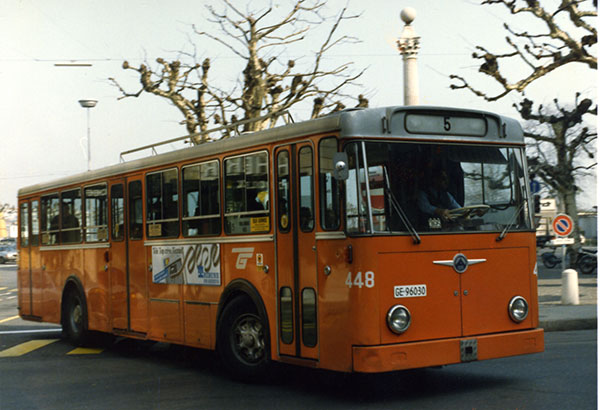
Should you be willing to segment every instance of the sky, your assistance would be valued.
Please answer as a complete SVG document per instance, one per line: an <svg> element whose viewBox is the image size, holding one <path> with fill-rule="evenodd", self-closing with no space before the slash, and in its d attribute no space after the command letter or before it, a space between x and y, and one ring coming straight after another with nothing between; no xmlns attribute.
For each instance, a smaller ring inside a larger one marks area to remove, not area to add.
<svg viewBox="0 0 600 410"><path fill-rule="evenodd" d="M0 77L3 85L0 91L0 203L16 204L17 190L22 187L85 171L87 167L87 115L77 100L94 98L99 104L90 110L91 158L92 169L118 163L120 153L126 150L186 134L179 111L160 98L143 94L138 98L119 99L121 93L108 79L113 76L129 91L138 91L136 74L122 69L124 59L134 66L157 58L174 59L180 50L192 51L192 43L200 59L211 57L211 79L228 88L237 79L236 60L228 50L194 34L192 23L207 30L215 30L205 22L208 15L205 6L219 1L197 0L162 1L158 0L14 0L0 2ZM359 38L361 43L344 45L331 51L328 63L333 64L351 61L356 72L367 68L360 81L363 87L348 91L355 95L362 93L370 99L370 106L402 105L403 101L402 60L394 44L404 25L399 16L403 7L412 7L418 11L413 26L421 41L418 63L420 104L482 109L517 118L513 105L523 98L514 92L497 103L488 103L468 92L450 90L449 74L458 74L473 80L481 88L492 90L491 81L476 73L480 64L471 58L476 45L484 45L490 50L507 51L502 24L508 20L517 31L538 29L531 19L513 19L503 6L482 6L475 0L409 0L403 1L373 0L367 1L350 1L350 10L361 14L360 18L344 22L339 33ZM554 98L572 104L576 90L597 100L597 72L572 64L527 88L527 96L538 103L551 103ZM578 198L580 208L590 208L597 203L595 177L584 180L584 193ZM300 47L289 48L290 57L301 61L311 58L316 41ZM334 14L347 4L347 0L327 0L325 13ZM294 113L296 122L310 115L309 107ZM55 65L69 62L92 64L85 67L68 67ZM288 1L271 0L277 9L287 9ZM242 9L251 2L232 1ZM318 37L320 33L317 28L311 34ZM261 1L252 0L253 7Z"/></svg>

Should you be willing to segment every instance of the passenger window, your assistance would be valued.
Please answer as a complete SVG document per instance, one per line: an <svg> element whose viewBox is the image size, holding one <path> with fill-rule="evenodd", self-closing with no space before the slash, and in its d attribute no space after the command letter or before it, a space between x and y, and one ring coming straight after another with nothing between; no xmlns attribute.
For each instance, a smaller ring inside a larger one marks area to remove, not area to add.
<svg viewBox="0 0 600 410"><path fill-rule="evenodd" d="M124 239L124 217L125 213L124 206L124 198L123 185L121 184L111 186L111 235L112 239L116 241L120 241Z"/></svg>
<svg viewBox="0 0 600 410"><path fill-rule="evenodd" d="M304 232L311 232L314 228L314 190L313 167L313 153L312 148L308 146L305 146L300 149L298 154L299 160L299 194L300 206L299 219L300 229Z"/></svg>
<svg viewBox="0 0 600 410"><path fill-rule="evenodd" d="M266 152L225 159L225 220L226 232L230 234L270 232L269 205L268 162L268 156Z"/></svg>
<svg viewBox="0 0 600 410"><path fill-rule="evenodd" d="M29 246L29 203L22 203L20 209L20 219L19 217L20 225L20 247L24 248Z"/></svg>
<svg viewBox="0 0 600 410"><path fill-rule="evenodd" d="M67 244L70 243L80 243L82 238L82 212L81 189L75 189L77 190L66 191L61 194L61 206L60 227L61 243Z"/></svg>
<svg viewBox="0 0 600 410"><path fill-rule="evenodd" d="M290 228L290 196L289 153L287 150L279 152L277 156L277 207L278 205L277 214L280 232L288 232Z"/></svg>
<svg viewBox="0 0 600 410"><path fill-rule="evenodd" d="M340 194L339 183L333 176L333 156L338 151L337 143L337 139L332 137L321 140L319 144L319 180L320 217L321 225L324 230L337 230L340 226Z"/></svg>
<svg viewBox="0 0 600 410"><path fill-rule="evenodd" d="M143 239L143 213L142 190L141 181L133 181L129 183L128 196L129 218L129 238L135 240Z"/></svg>
<svg viewBox="0 0 600 410"><path fill-rule="evenodd" d="M315 289L310 288L304 288L302 291L302 339L305 346L312 347L316 346L317 342L317 306Z"/></svg>
<svg viewBox="0 0 600 410"><path fill-rule="evenodd" d="M60 226L59 224L60 220L59 213L60 203L58 194L47 195L41 198L41 221L42 225L41 229L42 237L42 245L49 245L58 244L58 237Z"/></svg>
<svg viewBox="0 0 600 410"><path fill-rule="evenodd" d="M348 155L349 169L349 177L346 181L346 228L348 232L355 233L365 233L368 229L367 202L365 184L366 186L365 171L362 156L362 150L358 144L353 143L346 146L346 151Z"/></svg>
<svg viewBox="0 0 600 410"><path fill-rule="evenodd" d="M36 200L31 202L31 231L30 240L32 246L39 246L39 202Z"/></svg>
<svg viewBox="0 0 600 410"><path fill-rule="evenodd" d="M167 170L146 175L146 204L147 208L146 212L147 234L147 238L168 237L175 237L179 235L178 187L178 173L177 169L171 169Z"/></svg>
<svg viewBox="0 0 600 410"><path fill-rule="evenodd" d="M206 163L188 166L184 167L182 171L183 177L183 230L184 236L218 235L221 230L220 210L219 167L219 161L212 161Z"/></svg>
<svg viewBox="0 0 600 410"><path fill-rule="evenodd" d="M84 188L85 208L85 237L86 242L100 242L108 240L107 206L107 188L105 184L93 186Z"/></svg>
<svg viewBox="0 0 600 410"><path fill-rule="evenodd" d="M281 339L283 343L289 344L293 342L293 298L292 291L290 287L282 287L280 291L280 327Z"/></svg>

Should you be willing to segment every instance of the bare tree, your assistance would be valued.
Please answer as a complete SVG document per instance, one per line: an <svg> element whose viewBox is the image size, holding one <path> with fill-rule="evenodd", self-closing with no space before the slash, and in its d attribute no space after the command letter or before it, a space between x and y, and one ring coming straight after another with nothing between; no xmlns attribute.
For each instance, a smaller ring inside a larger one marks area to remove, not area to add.
<svg viewBox="0 0 600 410"><path fill-rule="evenodd" d="M492 94L476 89L463 77L456 75L449 76L458 83L451 84L451 89L467 89L488 101L495 101L514 91L523 92L528 85L553 71L570 63L586 64L591 69L597 69L597 57L591 54L590 50L597 42L597 30L595 24L597 13L597 0L561 0L555 10L546 10L538 0L484 0L481 5L503 4L514 15L529 15L546 26L547 32L532 34L526 31L518 33L505 23L504 27L508 33L506 41L512 51L501 54L492 52L481 46L477 46L472 58L483 61L478 71L494 79L501 86L502 91ZM515 63L520 63L528 67L529 73L523 77L510 80L504 70L508 66L514 69ZM560 18L566 15L571 24L568 28L563 26L569 23ZM580 9L580 5L586 5L587 9Z"/></svg>
<svg viewBox="0 0 600 410"><path fill-rule="evenodd" d="M524 94L526 87L557 69L573 63L582 64L593 70L597 70L597 58L593 53L598 40L595 20L597 16L597 0L562 0L554 2L555 8L550 10L536 0L484 0L481 5L504 5L512 15L532 16L532 22L542 23L547 31L535 33L514 31L506 22L503 26L508 33L506 41L511 51L504 53L495 53L481 46L477 46L472 58L483 61L478 71L491 78L502 89L498 92L487 92L476 88L463 76L451 75L451 89L466 89L487 101L496 101L515 91ZM541 178L558 197L566 213L574 218L576 237L579 233L576 200L579 178L596 167L594 143L597 137L594 120L586 127L585 115L597 115L597 107L591 99L580 99L580 94L576 93L575 104L560 104L556 98L553 107L539 106L534 110L535 103L525 97L520 104L514 104L522 119L527 122L525 135L530 143L528 152L530 171ZM507 69L514 73L519 73L515 68L517 62L528 69L526 74L509 79ZM578 249L581 244L577 243L574 248ZM573 264L576 258L570 258Z"/></svg>
<svg viewBox="0 0 600 410"><path fill-rule="evenodd" d="M531 100L525 99L519 104L513 104L523 119L529 122L525 134L531 143L528 148L528 162L531 173L542 180L557 196L564 207L564 211L574 219L575 225L575 237L579 237L579 231L577 217L576 195L582 189L579 185L580 177L590 175L590 171L595 169L597 163L595 159L595 142L597 138L597 132L585 125L584 116L589 115L597 115L598 107L592 107L593 103L590 99L581 99L578 92L575 98L575 104L568 108L560 105L558 100L554 99L554 107L539 106L535 109Z"/></svg>
<svg viewBox="0 0 600 410"><path fill-rule="evenodd" d="M343 91L358 79L365 70L352 74L350 62L328 66L324 61L327 53L336 46L346 42L356 42L355 38L345 35L338 35L339 26L346 21L359 17L344 8L334 17L323 16L325 3L317 0L296 0L286 12L275 10L272 6L265 9L243 11L228 0L221 0L222 10L207 5L209 16L206 26L218 27L218 32L193 26L194 34L222 45L246 64L234 86L218 85L209 81L209 73L213 62L207 57L199 64L196 52L183 54L193 62L187 65L179 60L168 61L162 58L156 59L157 67L153 70L146 64L135 67L124 61L123 69L138 72L141 88L134 92L127 91L113 78L109 79L121 90L122 98L138 97L143 93L150 93L166 99L182 113L187 131L190 135L208 130L210 118L221 127L222 137L227 137L238 131L231 123L243 120L243 131L252 131L272 127L289 109L298 104L312 101L312 118L328 110L338 110L344 107L342 102L350 97ZM301 64L295 59L282 59L288 48L309 41L308 32L325 23L331 24L324 39L317 45L313 55L306 57L310 62ZM193 135L196 144L206 140L208 135ZM361 94L358 106L368 105L368 101Z"/></svg>

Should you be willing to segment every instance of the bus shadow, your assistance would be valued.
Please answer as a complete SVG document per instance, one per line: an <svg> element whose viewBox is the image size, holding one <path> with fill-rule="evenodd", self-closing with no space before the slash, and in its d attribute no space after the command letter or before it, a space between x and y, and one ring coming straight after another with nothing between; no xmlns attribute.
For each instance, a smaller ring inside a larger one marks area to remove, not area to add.
<svg viewBox="0 0 600 410"><path fill-rule="evenodd" d="M317 395L338 401L346 402L370 402L375 403L389 401L419 399L426 397L453 395L484 389L496 389L513 383L514 379L490 375L475 374L464 372L457 368L447 367L409 370L376 374L350 374L285 366L278 366L280 374L286 376L279 377L277 383L280 387L306 394Z"/></svg>

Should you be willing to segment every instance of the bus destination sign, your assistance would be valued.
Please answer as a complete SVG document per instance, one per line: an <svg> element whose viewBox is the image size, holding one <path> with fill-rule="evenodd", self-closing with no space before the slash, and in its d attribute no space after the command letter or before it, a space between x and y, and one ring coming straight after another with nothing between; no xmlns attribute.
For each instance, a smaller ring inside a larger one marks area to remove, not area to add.
<svg viewBox="0 0 600 410"><path fill-rule="evenodd" d="M409 133L420 134L430 134L464 136L471 136L482 137L486 135L487 131L487 124L485 118L481 117L464 116L437 114L407 113L405 119L405 128Z"/></svg>

